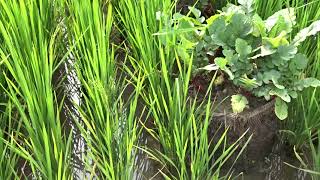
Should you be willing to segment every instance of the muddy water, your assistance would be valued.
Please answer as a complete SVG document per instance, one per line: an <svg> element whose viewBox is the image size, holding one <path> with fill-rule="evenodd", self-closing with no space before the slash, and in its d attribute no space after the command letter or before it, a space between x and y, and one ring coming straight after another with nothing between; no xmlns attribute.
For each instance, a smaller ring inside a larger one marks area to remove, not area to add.
<svg viewBox="0 0 320 180"><path fill-rule="evenodd" d="M299 167L300 165L299 161L294 157L289 147L283 144L283 142L276 140L271 153L265 157L263 161L255 163L258 165L254 168L251 168L244 172L240 179L251 180L261 179L262 180L304 180L311 178L304 172L291 167L285 164L286 163Z"/></svg>

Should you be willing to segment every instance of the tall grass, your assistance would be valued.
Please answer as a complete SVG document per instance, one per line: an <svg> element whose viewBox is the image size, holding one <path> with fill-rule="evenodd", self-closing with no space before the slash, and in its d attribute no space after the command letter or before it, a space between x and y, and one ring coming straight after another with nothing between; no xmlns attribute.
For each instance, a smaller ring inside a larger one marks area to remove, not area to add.
<svg viewBox="0 0 320 180"><path fill-rule="evenodd" d="M0 56L8 73L4 74L7 85L6 93L10 99L13 107L12 118L22 123L22 128L20 132L14 132L9 135L15 138L5 141L9 148L19 156L32 173L28 174L22 174L18 176L30 178L59 179L70 179L72 170L69 159L71 146L71 140L69 134L64 134L63 125L59 116L61 109L61 102L57 102L52 80L53 75L61 60L61 55L56 50L56 42L60 40L61 30L56 19L60 7L58 1L42 0L25 0L19 1L11 0L7 1L1 0L0 5L1 12L0 17L0 33L3 38L3 42L0 46ZM16 144L12 145L11 140Z"/></svg>
<svg viewBox="0 0 320 180"><path fill-rule="evenodd" d="M113 179L132 179L134 171L134 163L138 133L136 113L139 93L143 81L141 77L137 77L137 83L134 89L133 96L125 103L122 97L126 85L125 81L117 76L120 72L116 64L121 62L121 59L115 59L114 48L111 44L111 32L113 28L113 19L114 9L111 3L107 1L103 3L97 0L71 0L69 4L69 9L72 15L72 21L70 25L69 30L72 35L70 40L71 46L75 43L75 47L72 53L74 57L74 65L77 77L82 85L80 89L82 96L77 109L80 115L80 120L77 124L86 144L85 151L83 154L84 168L83 170L86 177L92 178Z"/></svg>

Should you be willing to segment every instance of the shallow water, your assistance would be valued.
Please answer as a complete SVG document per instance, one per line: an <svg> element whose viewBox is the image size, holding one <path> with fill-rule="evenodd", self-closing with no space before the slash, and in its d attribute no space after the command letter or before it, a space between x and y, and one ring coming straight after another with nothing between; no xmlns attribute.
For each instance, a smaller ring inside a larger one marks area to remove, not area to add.
<svg viewBox="0 0 320 180"><path fill-rule="evenodd" d="M159 180L163 179L160 175L158 170L161 169L161 166L149 157L146 153L141 150L139 150L137 155L136 158L136 168L134 176L134 179L141 180L147 180L151 179L155 180ZM157 149L159 149L159 143L149 135L146 133L142 133L142 135L139 141L139 144L148 148Z"/></svg>

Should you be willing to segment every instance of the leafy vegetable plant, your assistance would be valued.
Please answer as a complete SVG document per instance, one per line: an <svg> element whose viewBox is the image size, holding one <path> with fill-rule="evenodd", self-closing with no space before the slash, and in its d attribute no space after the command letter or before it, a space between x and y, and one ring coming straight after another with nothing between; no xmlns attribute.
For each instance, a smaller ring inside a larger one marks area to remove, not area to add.
<svg viewBox="0 0 320 180"><path fill-rule="evenodd" d="M309 87L316 87L320 86L320 81L314 78L304 76L303 72L309 62L305 54L298 53L298 46L309 36L315 35L320 29L320 20L314 22L308 27L302 30L292 39L290 39L293 28L296 23L295 20L294 8L283 9L264 20L254 11L254 0L238 0L239 6L230 3L217 14L204 21L199 11L194 8L189 9L195 18L177 13L171 23L178 24L173 30L180 33L177 38L179 52L178 53L182 58L187 56L191 51L199 68L205 64L207 64L203 69L210 70L215 70L219 69L225 72L233 83L237 86L249 91L257 97L263 97L268 101L275 97L275 113L279 119L284 120L287 116L287 105L292 99L297 97L297 92ZM247 101L243 100L244 96L235 96L232 104L236 104L236 113L241 112L246 105ZM215 58L213 64L208 64L208 58L214 56L215 51L222 48L223 57ZM236 101L236 97L242 98Z"/></svg>

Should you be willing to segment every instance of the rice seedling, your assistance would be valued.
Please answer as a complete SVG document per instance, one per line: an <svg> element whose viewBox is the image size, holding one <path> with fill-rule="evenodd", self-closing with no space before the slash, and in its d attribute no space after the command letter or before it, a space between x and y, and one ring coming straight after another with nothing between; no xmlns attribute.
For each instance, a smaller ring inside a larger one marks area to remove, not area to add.
<svg viewBox="0 0 320 180"><path fill-rule="evenodd" d="M2 68L6 68L7 72L4 76L8 87L5 91L11 102L14 110L12 113L17 121L22 123L21 131L10 134L12 138L5 141L11 151L21 158L24 165L21 174L17 174L21 178L70 179L71 177L72 167L69 160L71 149L71 139L68 134L64 134L63 123L58 115L61 110L61 102L57 102L52 80L55 71L61 61L61 55L56 50L56 42L60 40L61 31L56 20L59 10L58 1L35 0L9 1L0 0L0 7L1 11L0 20L0 33L3 41L0 47L1 60L3 64ZM29 169L30 173L24 173Z"/></svg>
<svg viewBox="0 0 320 180"><path fill-rule="evenodd" d="M72 35L70 41L71 46L75 43L75 47L72 51L75 71L81 85L80 89L81 95L80 103L76 105L80 118L75 120L86 145L82 157L84 165L82 177L92 178L113 179L132 179L134 171L134 163L137 141L139 133L136 114L138 99L143 80L141 76L136 77L137 83L135 86L133 94L127 102L122 98L127 82L117 76L123 72L116 65L119 60L115 59L114 48L111 44L111 32L113 28L113 18L114 10L113 5L109 2L102 3L97 0L85 0L81 1L75 0L70 0L69 9L72 15L71 24L69 30Z"/></svg>

